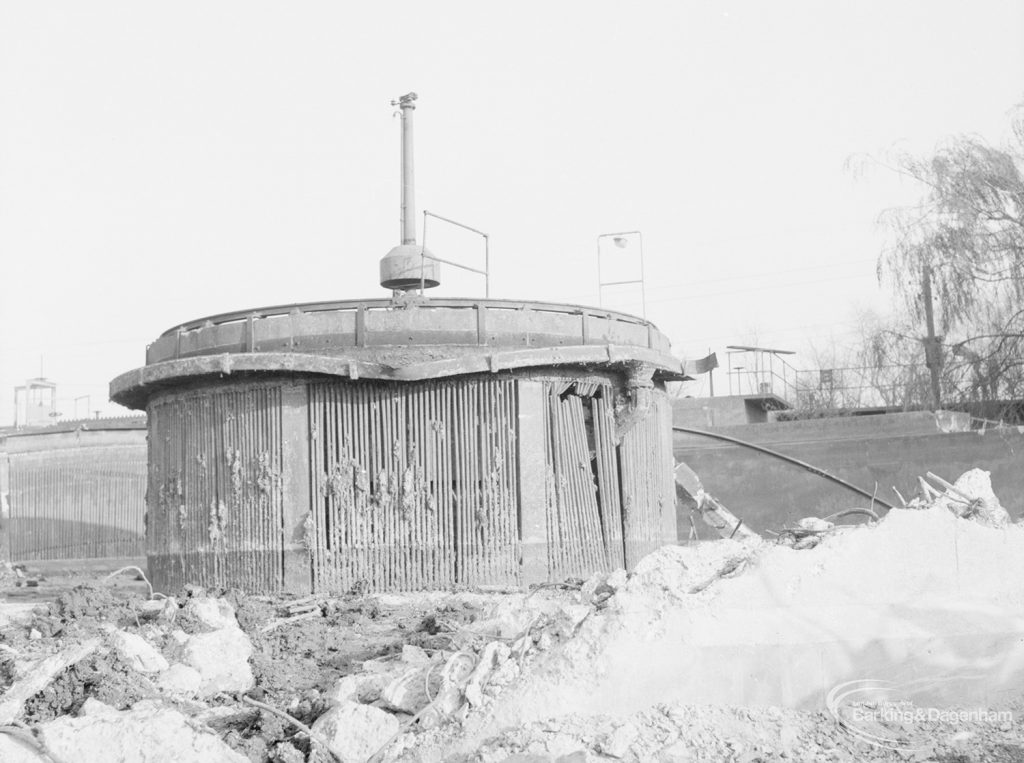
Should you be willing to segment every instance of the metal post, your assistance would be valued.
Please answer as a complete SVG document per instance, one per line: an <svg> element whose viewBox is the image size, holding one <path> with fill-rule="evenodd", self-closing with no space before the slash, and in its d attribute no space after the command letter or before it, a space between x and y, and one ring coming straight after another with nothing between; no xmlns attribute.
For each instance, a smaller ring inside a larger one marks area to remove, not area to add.
<svg viewBox="0 0 1024 763"><path fill-rule="evenodd" d="M714 397L714 384L713 375L714 369L713 367L709 369L708 373L710 392L710 397ZM708 357L713 353L710 347L708 349Z"/></svg>
<svg viewBox="0 0 1024 763"><path fill-rule="evenodd" d="M644 262L643 239L642 232L638 231L637 232L640 248L640 280L642 307L642 316L646 321L646 306L645 285Z"/></svg>
<svg viewBox="0 0 1024 763"><path fill-rule="evenodd" d="M398 104L401 109L401 155L402 159L401 228L401 236L402 244L416 244L416 238L414 180L413 149L413 112L415 108L416 93L412 92L399 98Z"/></svg>
<svg viewBox="0 0 1024 763"><path fill-rule="evenodd" d="M485 298L489 300L489 236L484 233L485 251Z"/></svg>
<svg viewBox="0 0 1024 763"><path fill-rule="evenodd" d="M631 284L639 283L641 292L642 316L646 321L646 301L643 244L642 232L637 230L622 232L600 234L597 238L598 301L603 308L603 289L608 286ZM601 269L601 238L612 238L618 240L624 239L624 237L636 235L639 241L640 278L620 281L604 282Z"/></svg>
<svg viewBox="0 0 1024 763"><path fill-rule="evenodd" d="M926 365L930 372L932 410L939 410L941 406L941 387L940 382L941 360L941 338L936 336L934 322L931 279L931 266L925 266L923 272L923 281L922 286L926 323L927 335L924 342Z"/></svg>
<svg viewBox="0 0 1024 763"><path fill-rule="evenodd" d="M423 227L424 231L423 244L420 251L421 262L420 281L420 288L419 293L421 297L424 295L425 287L425 274L426 252L427 224L427 217L428 213L425 209L424 214L424 223Z"/></svg>

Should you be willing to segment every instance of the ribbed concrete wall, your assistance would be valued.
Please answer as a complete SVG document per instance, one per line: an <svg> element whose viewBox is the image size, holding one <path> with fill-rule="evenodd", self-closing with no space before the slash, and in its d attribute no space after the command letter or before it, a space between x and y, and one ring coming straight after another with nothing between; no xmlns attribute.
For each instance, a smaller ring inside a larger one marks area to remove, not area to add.
<svg viewBox="0 0 1024 763"><path fill-rule="evenodd" d="M0 453L7 464L10 515L6 527L9 558L13 561L63 560L110 558L136 559L144 555L144 521L146 478L146 449L143 431L137 430L109 438L87 432L59 443L51 441L41 443L50 447L36 449L27 437L20 437L17 446L21 452ZM119 444L102 444L112 439Z"/></svg>
<svg viewBox="0 0 1024 763"><path fill-rule="evenodd" d="M282 586L284 537L282 463L283 459L282 384L247 384L161 395L149 407L149 452L147 549L151 579L160 590L176 590L186 583L214 586L237 586L249 590L277 591Z"/></svg>
<svg viewBox="0 0 1024 763"><path fill-rule="evenodd" d="M374 590L438 588L459 584L518 584L519 578L517 419L516 387L514 379L484 378L404 384L330 382L310 385L312 505L307 537L313 566L314 589L345 591L359 584Z"/></svg>
<svg viewBox="0 0 1024 763"><path fill-rule="evenodd" d="M171 591L187 582L210 586L237 586L250 591L302 590L325 591L434 589L460 585L511 585L576 577L634 562L675 534L668 403L662 388L650 390L649 403L628 421L615 411L625 394L622 376L587 374L585 380L556 374L522 376L486 374L419 382L280 377L263 381L233 380L154 394L149 405L149 566L156 588ZM547 528L539 542L545 555L539 568L524 560L523 542L537 525ZM540 501L523 498L537 486L543 486Z"/></svg>

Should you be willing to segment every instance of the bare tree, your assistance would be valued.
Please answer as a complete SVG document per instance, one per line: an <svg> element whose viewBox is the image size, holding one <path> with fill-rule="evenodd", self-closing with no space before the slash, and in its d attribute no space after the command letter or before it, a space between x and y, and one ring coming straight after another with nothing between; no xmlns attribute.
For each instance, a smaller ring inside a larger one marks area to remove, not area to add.
<svg viewBox="0 0 1024 763"><path fill-rule="evenodd" d="M881 255L878 268L880 280L888 281L903 298L909 315L917 324L928 326L920 341L924 344L926 365L931 369L936 398L941 388L942 401L989 400L1021 395L1021 369L1024 332L1024 309L1019 308L1024 294L1024 105L1017 107L1011 117L1012 138L1004 148L993 147L978 137L962 136L948 140L930 157L897 154L893 165L896 170L920 183L924 192L919 205L885 211L881 219L891 232L891 243Z"/></svg>
<svg viewBox="0 0 1024 763"><path fill-rule="evenodd" d="M812 345L805 355L811 358L815 370L802 372L797 376L795 408L798 416L831 415L871 407L901 410L917 410L929 407L931 396L929 371L920 352L920 337L914 336L910 316L882 316L872 311L862 311L855 315L855 334L840 344L835 343L824 349ZM957 364L946 363L940 380L944 388L953 389L959 382Z"/></svg>

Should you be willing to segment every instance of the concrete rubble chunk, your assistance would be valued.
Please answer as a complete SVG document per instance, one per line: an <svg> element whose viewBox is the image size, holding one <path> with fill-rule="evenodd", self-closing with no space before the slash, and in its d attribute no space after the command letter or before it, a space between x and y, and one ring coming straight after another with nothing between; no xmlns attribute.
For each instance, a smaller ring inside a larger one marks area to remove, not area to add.
<svg viewBox="0 0 1024 763"><path fill-rule="evenodd" d="M153 599L142 602L138 605L138 611L140 619L145 620L152 620L156 619L173 620L176 616L178 612L178 606L175 597L168 597L160 599Z"/></svg>
<svg viewBox="0 0 1024 763"><path fill-rule="evenodd" d="M495 641L487 644L481 652L478 662L466 685L464 693L468 702L476 707L483 703L483 689L494 670L508 660L512 651L506 643Z"/></svg>
<svg viewBox="0 0 1024 763"><path fill-rule="evenodd" d="M185 614L190 616L204 626L214 630L238 626L234 608L228 601L218 598L205 597L189 599L184 608Z"/></svg>
<svg viewBox="0 0 1024 763"><path fill-rule="evenodd" d="M352 702L344 702L329 709L314 722L311 730L326 742L331 751L344 763L364 763L399 731L400 725L396 717L376 707Z"/></svg>
<svg viewBox="0 0 1024 763"><path fill-rule="evenodd" d="M394 674L388 673L361 673L344 676L338 680L325 696L326 701L333 703L351 702L370 703L377 701L385 688L395 678Z"/></svg>
<svg viewBox="0 0 1024 763"><path fill-rule="evenodd" d="M182 646L188 641L189 635L177 627L176 629L172 630L170 634L171 638L177 645Z"/></svg>
<svg viewBox="0 0 1024 763"><path fill-rule="evenodd" d="M1010 521L1009 515L992 489L990 472L976 468L963 473L956 481L936 502L961 517L975 519L983 524L998 528L1005 527Z"/></svg>
<svg viewBox="0 0 1024 763"><path fill-rule="evenodd" d="M609 574L606 583L612 588L617 591L625 585L628 579L628 573L622 568L618 568Z"/></svg>
<svg viewBox="0 0 1024 763"><path fill-rule="evenodd" d="M157 677L157 684L162 690L173 695L195 696L199 694L203 683L203 677L198 670L190 666L179 663L175 663Z"/></svg>
<svg viewBox="0 0 1024 763"><path fill-rule="evenodd" d="M463 708L468 709L464 696L464 689L476 666L476 657L469 652L459 652L448 657L440 671L442 680L439 688L429 706L420 713L419 723L422 728L432 728L438 725L446 718Z"/></svg>
<svg viewBox="0 0 1024 763"><path fill-rule="evenodd" d="M422 664L430 662L430 657L424 649L418 646L410 644L405 644L402 648L402 661L406 663L415 664Z"/></svg>
<svg viewBox="0 0 1024 763"><path fill-rule="evenodd" d="M30 743L21 740L15 736L0 732L0 761L7 763L49 763Z"/></svg>
<svg viewBox="0 0 1024 763"><path fill-rule="evenodd" d="M442 683L440 666L429 664L425 666L408 668L386 686L381 693L380 698L389 707L398 711L414 714L423 708L436 697Z"/></svg>
<svg viewBox="0 0 1024 763"><path fill-rule="evenodd" d="M0 628L6 628L13 625L23 624L27 624L31 622L35 615L34 610L36 605L32 603L24 603L2 602L0 605Z"/></svg>
<svg viewBox="0 0 1024 763"><path fill-rule="evenodd" d="M195 728L182 713L165 705L143 700L129 710L120 712L93 700L84 705L85 714L75 717L65 716L38 726L41 738L55 759L87 763L247 763L247 759L226 745L212 731Z"/></svg>
<svg viewBox="0 0 1024 763"><path fill-rule="evenodd" d="M835 527L834 523L818 517L806 517L801 519L797 522L797 526L801 529L813 532L825 532L831 530Z"/></svg>
<svg viewBox="0 0 1024 763"><path fill-rule="evenodd" d="M115 651L135 670L142 673L158 673L167 669L170 665L160 652L142 637L138 635L115 629L110 635L110 642Z"/></svg>
<svg viewBox="0 0 1024 763"><path fill-rule="evenodd" d="M87 698L78 712L78 717L100 717L117 718L120 712L115 708L94 698Z"/></svg>
<svg viewBox="0 0 1024 763"><path fill-rule="evenodd" d="M200 696L210 696L217 693L246 691L255 686L255 680L249 661L253 651L252 641L239 628L233 627L191 636L183 647L184 662L199 672L202 678Z"/></svg>
<svg viewBox="0 0 1024 763"><path fill-rule="evenodd" d="M375 659L365 660L362 664L362 671L365 673L393 673L402 668L401 664L393 660L385 659Z"/></svg>
<svg viewBox="0 0 1024 763"><path fill-rule="evenodd" d="M447 717L455 713L465 703L462 691L457 685L442 685L429 708L420 715L420 727L428 729L437 726Z"/></svg>
<svg viewBox="0 0 1024 763"><path fill-rule="evenodd" d="M639 730L631 723L627 723L618 727L610 734L606 737L601 746L601 751L607 755L616 758L625 758L630 748L639 737Z"/></svg>
<svg viewBox="0 0 1024 763"><path fill-rule="evenodd" d="M289 742L280 742L274 747L272 759L278 763L306 763L306 755L300 751Z"/></svg>

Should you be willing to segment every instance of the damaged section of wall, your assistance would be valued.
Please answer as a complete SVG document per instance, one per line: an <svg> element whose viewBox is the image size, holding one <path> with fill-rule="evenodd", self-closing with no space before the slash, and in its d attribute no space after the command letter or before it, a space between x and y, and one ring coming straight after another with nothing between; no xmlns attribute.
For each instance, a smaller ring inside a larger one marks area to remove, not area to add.
<svg viewBox="0 0 1024 763"><path fill-rule="evenodd" d="M622 559L622 526L615 442L607 435L614 430L614 418L609 416L609 403L614 393L611 385L564 381L546 383L548 409L545 421L548 557L549 578L584 577L591 571L608 569L615 559Z"/></svg>
<svg viewBox="0 0 1024 763"><path fill-rule="evenodd" d="M622 484L626 568L631 569L644 556L676 536L675 491L672 473L673 460L670 404L664 392L654 392L650 413L623 435L620 447L620 472Z"/></svg>
<svg viewBox="0 0 1024 763"><path fill-rule="evenodd" d="M666 517L666 510L674 511L674 487L670 477L672 461L670 433L667 427L669 406L664 392L650 385L644 389L642 406L612 383L569 382L547 382L548 412L545 431L549 578L584 577L595 571L633 565L637 560L675 535L674 516Z"/></svg>

